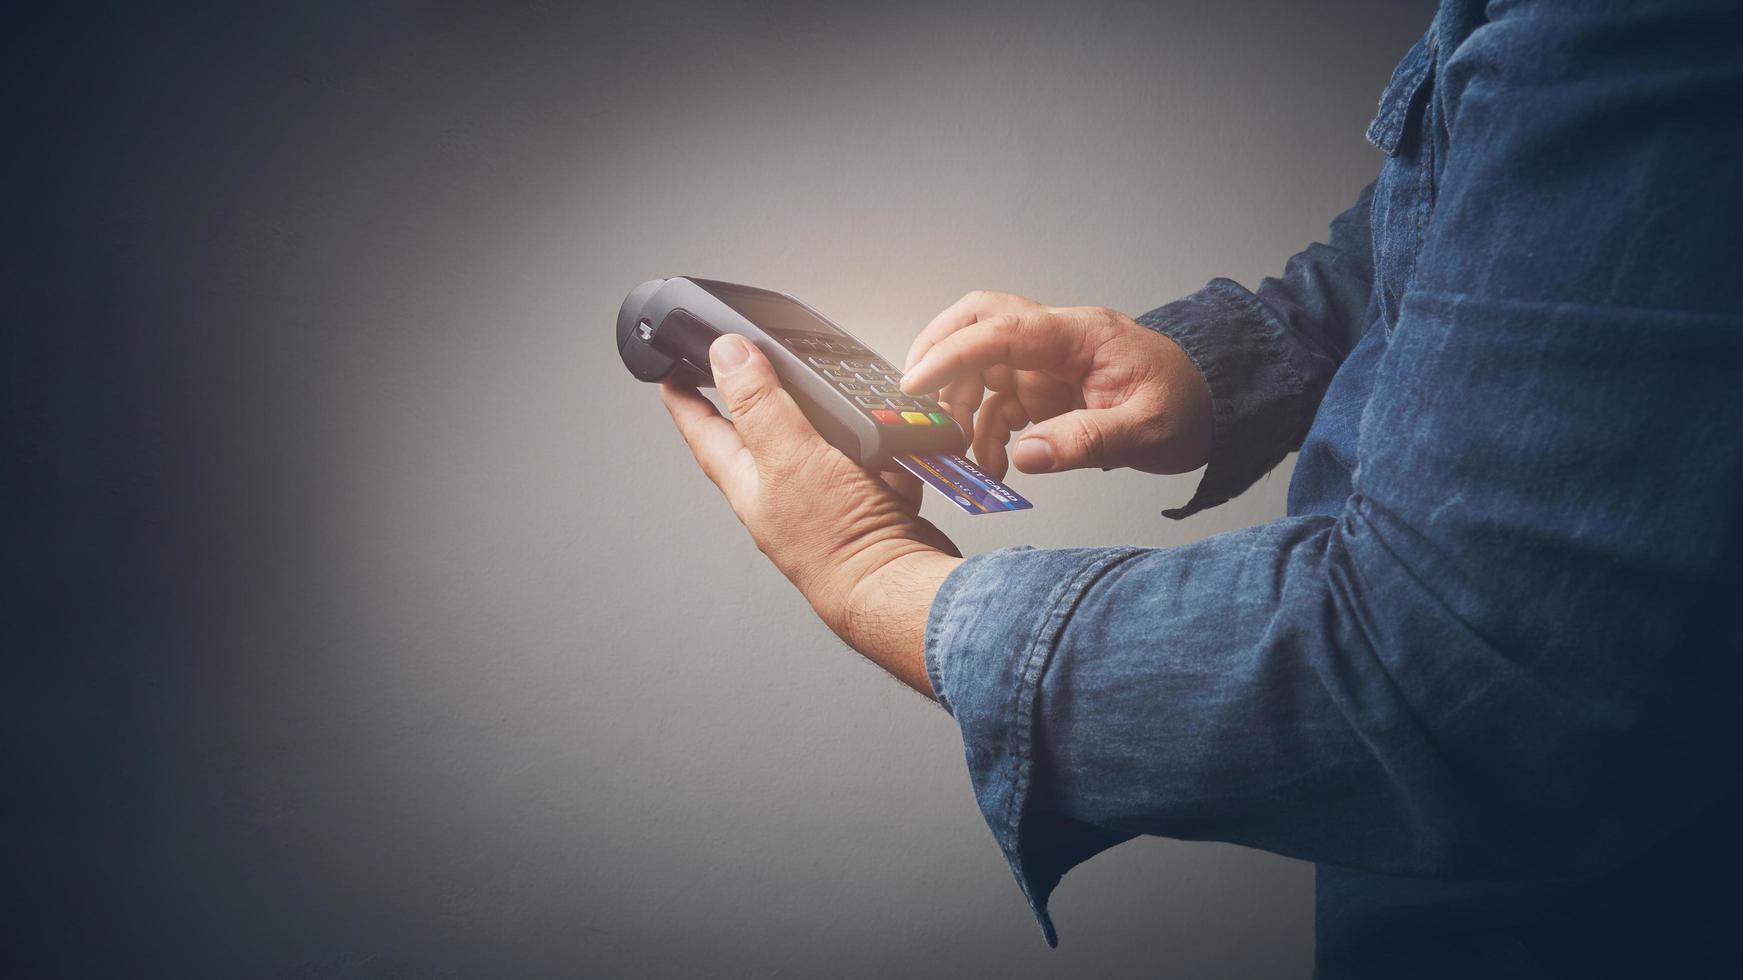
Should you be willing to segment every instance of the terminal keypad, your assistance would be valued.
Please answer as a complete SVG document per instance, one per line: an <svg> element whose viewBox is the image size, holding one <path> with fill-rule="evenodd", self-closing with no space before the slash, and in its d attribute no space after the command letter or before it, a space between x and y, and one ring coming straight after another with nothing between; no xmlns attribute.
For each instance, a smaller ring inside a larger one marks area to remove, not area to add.
<svg viewBox="0 0 1743 980"><path fill-rule="evenodd" d="M900 373L870 350L852 341L834 337L793 333L780 336L783 343L857 406L883 425L923 425L948 424L948 420L930 397L910 397L899 390Z"/></svg>

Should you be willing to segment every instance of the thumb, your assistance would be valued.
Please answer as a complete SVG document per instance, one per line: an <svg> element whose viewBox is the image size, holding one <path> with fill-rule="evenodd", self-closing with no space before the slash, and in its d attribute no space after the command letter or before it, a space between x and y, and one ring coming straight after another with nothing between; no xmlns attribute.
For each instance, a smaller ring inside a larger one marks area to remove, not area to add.
<svg viewBox="0 0 1743 980"><path fill-rule="evenodd" d="M1128 403L1114 408L1075 410L1034 425L1024 432L1011 453L1016 468L1027 473L1043 473L1087 467L1114 467L1141 449L1143 415L1136 405Z"/></svg>
<svg viewBox="0 0 1743 980"><path fill-rule="evenodd" d="M785 392L771 363L752 343L740 335L724 334L710 345L709 358L716 385L727 405L733 424L753 456L760 458L771 451L784 453L820 437L789 394Z"/></svg>

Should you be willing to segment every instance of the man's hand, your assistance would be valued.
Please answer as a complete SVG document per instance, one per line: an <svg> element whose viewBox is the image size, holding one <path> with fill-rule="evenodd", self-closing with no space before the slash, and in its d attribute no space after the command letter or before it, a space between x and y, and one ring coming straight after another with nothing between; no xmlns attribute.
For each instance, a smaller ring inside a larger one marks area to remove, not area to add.
<svg viewBox="0 0 1743 980"><path fill-rule="evenodd" d="M923 694L932 695L923 660L924 627L934 593L961 557L954 545L931 524L917 516L920 482L906 472L882 478L860 467L821 438L780 384L768 360L741 336L725 334L710 347L710 360L718 387L733 418L728 422L696 389L670 384L662 385L662 399L705 474L718 486L759 547L804 595L824 622L850 645Z"/></svg>
<svg viewBox="0 0 1743 980"><path fill-rule="evenodd" d="M912 343L901 388L907 393L939 392L939 400L972 435L975 458L995 478L1007 472L1006 443L1012 433L1034 422L1010 454L1019 471L1041 473L1091 466L1124 466L1154 473L1184 473L1207 462L1212 425L1210 392L1200 372L1177 344L1116 311L1094 307L1054 308L1014 295L979 291L970 293L938 315Z"/></svg>

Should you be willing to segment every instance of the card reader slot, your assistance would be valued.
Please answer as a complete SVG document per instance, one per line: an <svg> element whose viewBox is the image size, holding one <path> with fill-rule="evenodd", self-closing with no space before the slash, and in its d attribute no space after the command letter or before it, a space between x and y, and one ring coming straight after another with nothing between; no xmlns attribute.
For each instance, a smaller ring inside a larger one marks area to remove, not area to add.
<svg viewBox="0 0 1743 980"><path fill-rule="evenodd" d="M686 362L695 369L712 378L708 357L709 348L720 332L684 309L672 309L653 330L648 342L656 350Z"/></svg>

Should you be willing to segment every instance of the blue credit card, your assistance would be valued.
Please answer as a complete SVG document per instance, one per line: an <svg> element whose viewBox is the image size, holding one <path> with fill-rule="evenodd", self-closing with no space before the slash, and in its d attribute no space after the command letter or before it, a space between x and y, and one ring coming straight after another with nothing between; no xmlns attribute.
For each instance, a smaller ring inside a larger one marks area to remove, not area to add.
<svg viewBox="0 0 1743 980"><path fill-rule="evenodd" d="M1032 508L1032 503L999 481L986 474L963 456L951 454L910 455L895 455L896 462L970 514L996 513Z"/></svg>

